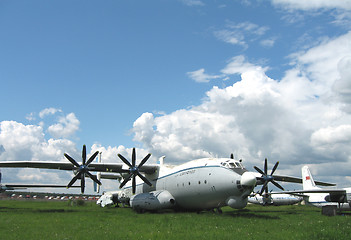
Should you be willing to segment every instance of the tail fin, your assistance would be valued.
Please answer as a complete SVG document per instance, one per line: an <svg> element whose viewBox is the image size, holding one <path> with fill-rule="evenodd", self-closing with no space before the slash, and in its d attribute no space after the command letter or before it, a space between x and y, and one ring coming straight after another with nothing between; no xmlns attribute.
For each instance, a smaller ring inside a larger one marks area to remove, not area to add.
<svg viewBox="0 0 351 240"><path fill-rule="evenodd" d="M161 165L161 167L164 163L164 160L166 156L161 156L157 162L157 164Z"/></svg>
<svg viewBox="0 0 351 240"><path fill-rule="evenodd" d="M318 186L317 188L313 179L312 174L311 174L308 166L303 166L302 169L302 176L303 186L303 190L319 189Z"/></svg>

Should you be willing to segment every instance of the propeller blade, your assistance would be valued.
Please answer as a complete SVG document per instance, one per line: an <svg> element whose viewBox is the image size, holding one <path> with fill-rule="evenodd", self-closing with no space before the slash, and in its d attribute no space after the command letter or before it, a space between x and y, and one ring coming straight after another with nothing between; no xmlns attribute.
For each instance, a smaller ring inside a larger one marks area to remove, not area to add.
<svg viewBox="0 0 351 240"><path fill-rule="evenodd" d="M279 184L273 180L271 182L277 187L284 191L284 188Z"/></svg>
<svg viewBox="0 0 351 240"><path fill-rule="evenodd" d="M268 183L270 182L276 186L278 188L282 190L284 190L284 189L280 184L273 180L276 178L273 175L273 174L276 170L279 164L279 161L276 162L272 170L270 175L267 174L267 158L265 158L264 167L264 171L255 166L254 165L255 170L259 172L263 176L255 178L260 181L261 181L260 184L264 184L263 185L261 189L260 194L261 196L264 191L266 196L267 194L268 196Z"/></svg>
<svg viewBox="0 0 351 240"><path fill-rule="evenodd" d="M144 182L150 186L152 186L152 183L144 176L140 174L139 169L139 168L143 166L150 157L151 155L150 153L143 158L143 159L137 167L136 164L136 151L134 147L132 150L132 163L131 163L125 158L120 154L118 154L119 157L125 164L129 166L129 174L120 185L120 188L122 188L126 183L132 179L132 190L133 194L135 193L136 189L136 176L139 176Z"/></svg>
<svg viewBox="0 0 351 240"><path fill-rule="evenodd" d="M137 174L144 182L150 186L152 186L152 183L146 178L138 172L137 173Z"/></svg>
<svg viewBox="0 0 351 240"><path fill-rule="evenodd" d="M132 166L135 167L136 165L136 155L135 148L133 148L132 153Z"/></svg>
<svg viewBox="0 0 351 240"><path fill-rule="evenodd" d="M68 155L69 154L64 153L64 156L74 165L79 168L80 166L73 158Z"/></svg>
<svg viewBox="0 0 351 240"><path fill-rule="evenodd" d="M88 160L86 163L86 167L87 166L95 159L99 152L100 151L96 151Z"/></svg>
<svg viewBox="0 0 351 240"><path fill-rule="evenodd" d="M268 184L267 184L264 191L266 196L268 195Z"/></svg>
<svg viewBox="0 0 351 240"><path fill-rule="evenodd" d="M260 173L260 174L265 175L265 174L262 170L255 166L254 165L254 169Z"/></svg>
<svg viewBox="0 0 351 240"><path fill-rule="evenodd" d="M268 181L265 181L265 182L261 189L260 194L261 196L264 191L268 183Z"/></svg>
<svg viewBox="0 0 351 240"><path fill-rule="evenodd" d="M120 184L119 188L122 188L130 179L133 175L134 174L130 173L127 178L125 178L123 182Z"/></svg>
<svg viewBox="0 0 351 240"><path fill-rule="evenodd" d="M279 164L279 161L277 161L272 170L270 175L274 175L273 174L277 168Z"/></svg>
<svg viewBox="0 0 351 240"><path fill-rule="evenodd" d="M135 176L136 178L135 174L133 174L132 185L132 193L135 194L136 190L136 181Z"/></svg>
<svg viewBox="0 0 351 240"><path fill-rule="evenodd" d="M84 194L85 184L85 175L83 172L81 175L81 193Z"/></svg>
<svg viewBox="0 0 351 240"><path fill-rule="evenodd" d="M94 174L93 176L90 172L86 172L87 175L96 183L100 185L102 185L102 184Z"/></svg>
<svg viewBox="0 0 351 240"><path fill-rule="evenodd" d="M65 152L64 156L76 167L77 167L77 172L75 176L72 179L67 186L67 188L71 187L80 177L81 181L81 191L82 195L84 193L85 185L85 175L89 176L92 180L100 185L102 184L97 177L91 174L88 170L89 170L88 165L95 159L99 152L100 151L96 151L86 162L87 155L86 154L86 145L83 145L82 154L82 163L81 165L77 163L74 159L67 154Z"/></svg>
<svg viewBox="0 0 351 240"><path fill-rule="evenodd" d="M145 157L144 158L138 166L138 168L142 167L145 162L150 158L151 154L150 153Z"/></svg>
<svg viewBox="0 0 351 240"><path fill-rule="evenodd" d="M81 174L81 173L78 172L69 183L67 186L67 188L69 188L74 184Z"/></svg>
<svg viewBox="0 0 351 240"><path fill-rule="evenodd" d="M86 145L83 145L82 156L82 164L85 165L86 159Z"/></svg>
<svg viewBox="0 0 351 240"><path fill-rule="evenodd" d="M131 168L132 168L132 166L127 159L126 159L120 154L118 154L118 157L127 165Z"/></svg>

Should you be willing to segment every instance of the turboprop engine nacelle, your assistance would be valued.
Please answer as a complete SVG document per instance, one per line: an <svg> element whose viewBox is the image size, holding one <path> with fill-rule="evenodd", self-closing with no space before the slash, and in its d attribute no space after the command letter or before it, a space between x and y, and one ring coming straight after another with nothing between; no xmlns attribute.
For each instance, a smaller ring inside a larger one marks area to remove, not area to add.
<svg viewBox="0 0 351 240"><path fill-rule="evenodd" d="M167 191L166 190L162 190L160 191L154 191L146 193L143 193L135 195L130 198L130 205L134 210L139 211L147 210L148 211L155 211L155 210L171 208L175 205L175 201L173 196Z"/></svg>
<svg viewBox="0 0 351 240"><path fill-rule="evenodd" d="M236 197L231 197L226 200L226 203L229 207L237 209L241 209L245 207L246 207L248 200L247 196L246 198Z"/></svg>

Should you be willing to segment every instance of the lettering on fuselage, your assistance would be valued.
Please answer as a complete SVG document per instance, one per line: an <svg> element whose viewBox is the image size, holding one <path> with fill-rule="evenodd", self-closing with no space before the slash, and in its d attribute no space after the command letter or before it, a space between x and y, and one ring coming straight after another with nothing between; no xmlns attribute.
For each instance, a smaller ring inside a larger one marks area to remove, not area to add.
<svg viewBox="0 0 351 240"><path fill-rule="evenodd" d="M177 177L178 177L191 174L194 174L196 170L194 169L192 170L190 170L179 173L174 176Z"/></svg>

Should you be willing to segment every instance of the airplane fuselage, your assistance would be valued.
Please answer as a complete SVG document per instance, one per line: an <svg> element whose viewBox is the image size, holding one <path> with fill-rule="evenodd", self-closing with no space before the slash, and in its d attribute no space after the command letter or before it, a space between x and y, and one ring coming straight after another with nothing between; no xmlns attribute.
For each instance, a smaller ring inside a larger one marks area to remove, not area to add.
<svg viewBox="0 0 351 240"><path fill-rule="evenodd" d="M244 208L247 204L247 198L251 192L256 183L254 173L249 173L239 162L231 159L201 159L192 161L176 167L161 165L157 176L155 175L146 175L153 185L151 187L141 181L137 182L136 195L144 193L148 193L154 191L167 191L174 199L177 208L198 210L196 209L211 209L229 205L234 208ZM132 191L131 186L126 185L120 192L127 196L132 197ZM243 174L246 177L243 183ZM250 184L246 184L249 180Z"/></svg>

